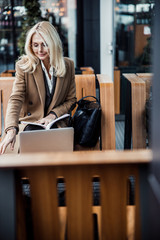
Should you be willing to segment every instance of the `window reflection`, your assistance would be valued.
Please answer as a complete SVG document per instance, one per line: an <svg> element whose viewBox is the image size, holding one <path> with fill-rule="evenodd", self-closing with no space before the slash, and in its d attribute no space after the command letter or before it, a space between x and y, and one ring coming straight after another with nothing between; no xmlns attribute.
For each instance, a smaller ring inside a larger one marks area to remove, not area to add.
<svg viewBox="0 0 160 240"><path fill-rule="evenodd" d="M0 1L0 72L6 71L6 70L10 69L14 69L14 62L18 55L18 50L16 44L20 35L22 30L21 25L22 27L22 17L25 13L25 9L22 5L22 1L14 1L14 6L11 5L11 1Z"/></svg>
<svg viewBox="0 0 160 240"><path fill-rule="evenodd" d="M41 0L40 2L41 6L42 16L43 17L50 21L56 28L59 34L63 44L64 54L64 56L67 56L73 59L76 65L76 0L58 0L60 1L54 0Z"/></svg>
<svg viewBox="0 0 160 240"><path fill-rule="evenodd" d="M15 60L20 56L20 50L18 46L18 42L22 32L23 20L26 16L26 11L23 0L14 0L14 5L12 6L10 1L0 1L0 73L9 69L14 69ZM41 14L44 20L48 20L55 26L59 34L63 44L64 52L64 56L67 56L73 59L76 66L76 8L77 8L76 4L76 0L41 0L39 1L41 8Z"/></svg>
<svg viewBox="0 0 160 240"><path fill-rule="evenodd" d="M151 63L151 48L152 26L152 17L154 13L154 1L142 0L138 0L132 1L128 0L117 0L115 6L115 16L116 48L115 65L119 67L134 67L137 72L145 71L150 71Z"/></svg>
<svg viewBox="0 0 160 240"><path fill-rule="evenodd" d="M117 68L120 72L120 90L119 88L120 96L120 106L119 113L125 116L126 106L126 100L127 88L125 78L123 77L123 73L145 73L152 72L152 51L153 31L152 20L154 16L154 8L155 0L116 0L115 5L115 32L115 52L114 65L116 70Z"/></svg>
<svg viewBox="0 0 160 240"><path fill-rule="evenodd" d="M9 59L12 58L13 54L12 36L11 27L12 27L11 10L11 6L10 6L8 1L7 0L5 6L3 2L2 3L0 7L0 64L0 70L3 71L4 69L4 64L7 65L8 65ZM1 64L4 63L3 65ZM6 5L7 3L7 7Z"/></svg>

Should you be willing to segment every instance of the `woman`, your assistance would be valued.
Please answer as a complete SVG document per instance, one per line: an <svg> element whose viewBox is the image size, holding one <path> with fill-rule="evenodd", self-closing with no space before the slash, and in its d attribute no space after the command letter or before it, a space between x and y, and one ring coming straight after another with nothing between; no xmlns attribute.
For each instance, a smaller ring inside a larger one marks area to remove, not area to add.
<svg viewBox="0 0 160 240"><path fill-rule="evenodd" d="M4 153L9 144L13 151L16 140L16 134L24 129L24 125L20 124L20 121L28 121L33 122L37 121L42 124L46 125L54 119L68 112L71 106L76 100L74 65L73 61L68 58L64 58L63 55L62 44L58 34L53 26L48 21L44 21L38 23L33 27L29 31L26 38L25 49L26 55L23 55L16 64L16 76L11 95L8 103L6 116L5 129L5 135L0 145L0 154Z"/></svg>

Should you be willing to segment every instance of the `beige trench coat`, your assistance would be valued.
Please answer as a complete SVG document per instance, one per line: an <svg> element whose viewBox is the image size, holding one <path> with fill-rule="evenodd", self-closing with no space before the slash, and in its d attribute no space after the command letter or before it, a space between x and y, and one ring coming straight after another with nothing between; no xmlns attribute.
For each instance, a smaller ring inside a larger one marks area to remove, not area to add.
<svg viewBox="0 0 160 240"><path fill-rule="evenodd" d="M34 72L35 73L24 73L19 66L21 60L16 63L16 76L11 95L8 103L6 116L5 127L5 131L12 126L17 127L21 132L25 126L20 125L20 121L29 121L33 122L38 120L44 117L45 95L46 97L45 87L42 69L40 62ZM55 92L47 113L48 115L50 111L55 112L58 117L68 112L71 106L76 100L75 74L74 69L74 64L72 60L68 58L64 58L66 67L66 73L64 77L57 77Z"/></svg>

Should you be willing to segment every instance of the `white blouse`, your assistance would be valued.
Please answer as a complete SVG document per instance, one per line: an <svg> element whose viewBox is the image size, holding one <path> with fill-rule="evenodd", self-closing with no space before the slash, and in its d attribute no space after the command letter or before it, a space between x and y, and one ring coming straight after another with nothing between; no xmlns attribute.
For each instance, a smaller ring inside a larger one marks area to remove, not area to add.
<svg viewBox="0 0 160 240"><path fill-rule="evenodd" d="M48 73L43 63L43 61L41 61L41 65L46 77L49 89L49 90L51 94L53 86L54 72L52 67L50 67L49 73L48 75ZM49 76L49 75L50 74L51 76L51 80Z"/></svg>

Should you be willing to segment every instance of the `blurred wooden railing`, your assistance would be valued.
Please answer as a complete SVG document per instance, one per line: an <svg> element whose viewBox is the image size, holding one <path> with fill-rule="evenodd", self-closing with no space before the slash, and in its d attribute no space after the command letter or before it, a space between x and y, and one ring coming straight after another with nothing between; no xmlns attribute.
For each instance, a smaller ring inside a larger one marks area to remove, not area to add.
<svg viewBox="0 0 160 240"><path fill-rule="evenodd" d="M80 152L50 153L10 155L1 156L0 167L0 181L4 186L1 190L0 207L1 215L3 215L3 221L0 217L1 232L3 235L4 239L14 239L15 234L17 240L33 239L36 240L65 239L66 235L68 240L99 239L108 240L127 239L131 240L136 239L141 239L140 188L141 181L143 177L139 175L143 169L145 172L145 167L152 159L152 152L148 150L122 151L96 151ZM58 201L57 182L59 178L63 178L65 185L65 207L59 207ZM100 206L93 206L93 188L92 181L95 176L99 178ZM128 205L129 191L128 184L129 176L133 176L135 180L134 199L134 206ZM25 197L22 182L25 176L30 185L30 196Z"/></svg>

